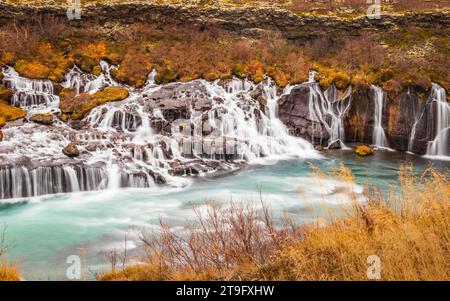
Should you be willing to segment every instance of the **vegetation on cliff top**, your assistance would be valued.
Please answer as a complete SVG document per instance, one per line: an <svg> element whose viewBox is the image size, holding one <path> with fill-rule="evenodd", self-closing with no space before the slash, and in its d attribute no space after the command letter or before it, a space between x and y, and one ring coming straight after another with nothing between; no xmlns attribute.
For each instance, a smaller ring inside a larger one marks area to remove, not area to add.
<svg viewBox="0 0 450 301"><path fill-rule="evenodd" d="M448 256L450 249L450 200L449 179L445 172L440 173L431 167L418 177L410 164L401 167L399 175L402 190L389 192L385 195L373 188L366 191L367 203L361 204L354 193L349 192L353 206L342 210L342 217L331 217L330 221L313 223L298 227L286 218L284 227L276 228L267 208L260 212L250 205L242 207L233 203L228 209L212 204L207 211L197 211L198 219L186 226L187 235L178 236L162 221L162 233L155 236L142 235L142 239L149 255L144 260L144 264L119 270L113 265L114 271L100 276L102 280L367 280L367 258L373 254L381 259L381 280L447 280L450 276ZM354 183L353 175L344 165L330 173L337 179ZM314 175L320 178L326 176L318 169Z"/></svg>
<svg viewBox="0 0 450 301"><path fill-rule="evenodd" d="M33 20L24 24L9 24L0 28L0 64L12 64L21 75L33 78L46 78L56 81L62 81L64 75L73 64L77 64L83 71L100 74L99 60L103 59L119 66L112 73L118 81L139 87L143 86L150 71L155 67L158 71L157 82L164 83L177 80L187 81L199 78L210 80L228 78L232 76L248 77L255 82L261 81L265 75L273 77L279 86L306 81L310 67L318 70L317 77L324 89L333 83L342 90L350 84L356 87L367 87L371 82L381 86L390 94L400 93L406 86L413 85L428 89L434 81L449 89L450 71L448 56L450 52L449 29L438 25L430 29L417 28L408 26L385 32L358 32L330 35L324 34L306 41L291 41L284 38L281 33L265 31L253 38L240 36L235 33L211 27L207 29L188 27L164 27L140 23L128 25L111 24L100 27L85 24L74 29L64 20L53 18Z"/></svg>
<svg viewBox="0 0 450 301"><path fill-rule="evenodd" d="M310 0L129 0L127 3L163 5L175 5L199 8L215 7L219 7L224 9L229 8L254 7L266 7L282 9L286 9L299 14L308 13L312 14L329 15L331 14L349 16L347 15L361 15L366 13L368 5L366 0L330 0L326 1ZM446 0L435 0L431 1L415 0L395 0L387 2L382 2L383 11L388 12L421 11L425 11L450 8L450 3ZM6 0L7 3L16 4L24 4L38 6L48 6L49 2L45 0ZM123 0L81 0L82 7L93 4L106 4L110 5L123 4ZM53 0L50 5L54 5L67 6L67 0Z"/></svg>

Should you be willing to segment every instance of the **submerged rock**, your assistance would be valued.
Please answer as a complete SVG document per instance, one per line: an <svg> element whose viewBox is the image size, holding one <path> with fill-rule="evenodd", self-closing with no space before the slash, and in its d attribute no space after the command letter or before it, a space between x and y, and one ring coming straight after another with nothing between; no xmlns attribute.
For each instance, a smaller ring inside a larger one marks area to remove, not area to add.
<svg viewBox="0 0 450 301"><path fill-rule="evenodd" d="M30 121L40 124L47 125L52 125L53 123L53 115L51 114L34 114L30 119Z"/></svg>
<svg viewBox="0 0 450 301"><path fill-rule="evenodd" d="M81 154L80 153L75 143L71 142L62 150L63 154L69 157L77 157Z"/></svg>

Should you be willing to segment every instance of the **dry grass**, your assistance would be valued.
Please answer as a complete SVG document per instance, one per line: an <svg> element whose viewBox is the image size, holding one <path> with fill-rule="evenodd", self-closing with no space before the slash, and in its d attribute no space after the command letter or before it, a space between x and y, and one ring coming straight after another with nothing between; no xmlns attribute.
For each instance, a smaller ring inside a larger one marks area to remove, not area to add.
<svg viewBox="0 0 450 301"><path fill-rule="evenodd" d="M147 248L148 254L144 264L102 275L100 280L211 280L215 279L238 280L367 280L367 256L376 255L381 259L381 280L448 280L450 276L450 190L448 172L439 172L431 167L418 177L414 172L411 165L404 165L399 173L400 191L388 193L385 197L375 189L368 189L366 195L368 202L363 204L356 202L357 196L350 193L353 206L343 209L343 217L332 217L325 225L317 223L298 227L286 218L282 227L275 227L267 207L260 211L250 206L239 206L233 203L227 209L212 203L203 214L197 207L197 222L186 226L187 234L180 236L171 231L162 221L162 233L156 236L143 235L142 240ZM350 170L343 166L331 173L344 181L355 181ZM316 175L325 175L317 170Z"/></svg>
<svg viewBox="0 0 450 301"><path fill-rule="evenodd" d="M0 281L20 281L20 276L18 270L16 266L7 264L7 263L4 262L0 264Z"/></svg>

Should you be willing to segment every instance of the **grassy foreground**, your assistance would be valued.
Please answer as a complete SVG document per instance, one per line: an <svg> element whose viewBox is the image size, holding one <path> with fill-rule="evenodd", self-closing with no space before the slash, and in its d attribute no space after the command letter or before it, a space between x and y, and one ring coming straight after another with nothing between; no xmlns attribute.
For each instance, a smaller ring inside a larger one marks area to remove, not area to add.
<svg viewBox="0 0 450 301"><path fill-rule="evenodd" d="M332 218L326 223L316 223L298 227L286 218L283 227L276 227L268 209L264 205L262 211L246 206L231 204L227 209L211 203L206 212L196 208L198 218L195 224L186 225L187 235L179 236L174 233L161 221L162 232L156 236L141 235L148 252L143 264L130 267L99 276L100 280L306 280L367 280L368 256L375 255L381 259L381 280L450 280L450 189L448 172L439 172L431 167L418 177L414 172L412 166L407 164L401 168L399 175L402 190L383 195L375 189L367 189L366 197L368 202L364 204L357 203L355 193L350 193L353 201L353 207L344 209L344 218ZM355 181L350 170L342 166L331 174L347 182Z"/></svg>

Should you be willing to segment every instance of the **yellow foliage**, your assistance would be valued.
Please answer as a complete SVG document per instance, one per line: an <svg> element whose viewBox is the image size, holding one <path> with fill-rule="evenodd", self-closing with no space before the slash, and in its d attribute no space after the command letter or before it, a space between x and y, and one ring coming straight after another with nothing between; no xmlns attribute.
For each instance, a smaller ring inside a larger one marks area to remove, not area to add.
<svg viewBox="0 0 450 301"><path fill-rule="evenodd" d="M355 151L356 154L360 156L368 156L373 155L374 151L373 148L370 147L365 145L361 145L363 146L358 146Z"/></svg>
<svg viewBox="0 0 450 301"><path fill-rule="evenodd" d="M15 64L14 68L21 76L34 79L47 79L50 73L50 69L42 64L36 61L32 61L20 60L15 63Z"/></svg>

